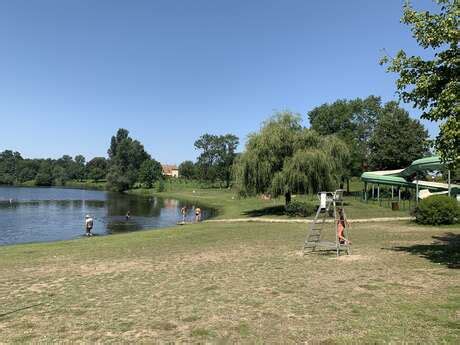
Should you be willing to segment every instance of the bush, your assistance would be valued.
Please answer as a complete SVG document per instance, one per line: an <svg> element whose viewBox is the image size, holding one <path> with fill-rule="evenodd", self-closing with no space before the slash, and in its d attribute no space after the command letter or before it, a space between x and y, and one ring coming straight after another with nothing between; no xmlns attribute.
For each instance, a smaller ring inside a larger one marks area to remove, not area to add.
<svg viewBox="0 0 460 345"><path fill-rule="evenodd" d="M161 177L158 181L156 191L159 192L164 192L166 188L165 185L164 179L162 178Z"/></svg>
<svg viewBox="0 0 460 345"><path fill-rule="evenodd" d="M445 224L453 224L459 221L460 213L460 208L457 201L450 197L443 195L434 195L422 200L416 208L415 211L416 222L422 224L434 225Z"/></svg>
<svg viewBox="0 0 460 345"><path fill-rule="evenodd" d="M315 205L311 204L311 203L294 200L289 203L285 208L286 214L290 216L301 216L305 217L309 216L314 213L316 209Z"/></svg>

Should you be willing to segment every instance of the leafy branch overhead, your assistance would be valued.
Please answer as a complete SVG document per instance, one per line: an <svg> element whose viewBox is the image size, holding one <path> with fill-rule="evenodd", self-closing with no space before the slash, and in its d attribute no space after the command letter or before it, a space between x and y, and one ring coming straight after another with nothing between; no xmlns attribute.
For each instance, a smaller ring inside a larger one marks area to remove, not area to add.
<svg viewBox="0 0 460 345"><path fill-rule="evenodd" d="M420 46L428 51L429 58L408 55L404 50L400 50L394 58L385 55L381 60L381 64L388 64L387 71L400 74L396 84L400 98L405 102L412 103L414 107L419 108L423 111L422 118L434 121L441 121L439 134L435 143L436 149L444 160L457 163L460 155L460 57L458 44L460 36L458 19L460 14L460 2L456 0L436 0L440 8L439 13L431 13L427 11L416 11L408 1L404 6L404 14L401 21L410 27L414 38Z"/></svg>

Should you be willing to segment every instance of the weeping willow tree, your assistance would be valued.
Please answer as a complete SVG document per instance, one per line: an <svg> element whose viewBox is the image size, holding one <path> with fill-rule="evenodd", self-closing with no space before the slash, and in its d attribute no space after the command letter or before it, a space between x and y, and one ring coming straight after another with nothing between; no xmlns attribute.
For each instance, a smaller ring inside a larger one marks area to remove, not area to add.
<svg viewBox="0 0 460 345"><path fill-rule="evenodd" d="M269 193L275 196L284 195L288 204L292 193L315 193L322 190L331 190L337 187L345 172L345 168L349 155L347 146L335 136L321 136L316 132L310 129L302 127L300 115L287 112L278 113L264 123L260 131L249 136L246 146L246 151L241 154L234 165L234 178L240 193L244 195L253 195L261 193Z"/></svg>

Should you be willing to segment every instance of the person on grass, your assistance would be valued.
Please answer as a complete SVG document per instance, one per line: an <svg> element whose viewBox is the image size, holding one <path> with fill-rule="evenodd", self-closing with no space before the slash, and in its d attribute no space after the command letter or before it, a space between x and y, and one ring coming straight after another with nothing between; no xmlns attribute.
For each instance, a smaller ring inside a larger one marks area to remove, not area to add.
<svg viewBox="0 0 460 345"><path fill-rule="evenodd" d="M339 242L339 244L343 245L344 244L351 244L351 240L350 242L345 236L345 227L349 227L349 225L346 219L342 208L338 208L337 230L337 235Z"/></svg>

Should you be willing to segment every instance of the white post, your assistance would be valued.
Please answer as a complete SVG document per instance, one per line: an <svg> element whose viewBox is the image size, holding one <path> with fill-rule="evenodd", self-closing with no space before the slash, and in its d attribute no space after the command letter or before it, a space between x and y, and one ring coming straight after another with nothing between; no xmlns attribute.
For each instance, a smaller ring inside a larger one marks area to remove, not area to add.
<svg viewBox="0 0 460 345"><path fill-rule="evenodd" d="M419 190L419 186L418 181L419 183L418 179L419 181L418 175L418 171L416 174L416 196L415 194L416 201L416 205L418 205L418 200Z"/></svg>
<svg viewBox="0 0 460 345"><path fill-rule="evenodd" d="M367 182L365 182L364 185L364 199L366 203L367 201Z"/></svg>
<svg viewBox="0 0 460 345"><path fill-rule="evenodd" d="M451 177L450 168L448 171L448 195L450 198L451 194Z"/></svg>
<svg viewBox="0 0 460 345"><path fill-rule="evenodd" d="M380 199L380 187L378 183L377 188L377 200L379 203Z"/></svg>

